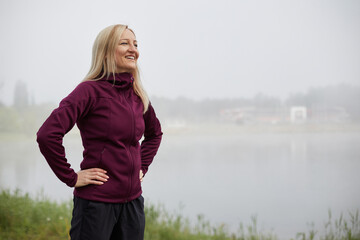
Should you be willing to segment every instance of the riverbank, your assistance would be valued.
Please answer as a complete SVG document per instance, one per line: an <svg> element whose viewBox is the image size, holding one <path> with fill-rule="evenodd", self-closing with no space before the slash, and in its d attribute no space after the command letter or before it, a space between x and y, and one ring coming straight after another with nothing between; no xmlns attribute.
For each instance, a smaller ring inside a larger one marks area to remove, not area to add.
<svg viewBox="0 0 360 240"><path fill-rule="evenodd" d="M175 125L169 124L163 123L163 129L165 133L172 135L183 135L192 134L205 135L210 134L214 135L253 134L282 133L323 133L346 132L360 132L360 123L307 123L289 124L291 123L283 124L266 124L262 123L256 124L238 124L226 122L220 123L205 122L200 124L200 123L184 123L180 125Z"/></svg>
<svg viewBox="0 0 360 240"><path fill-rule="evenodd" d="M253 124L239 124L228 122L183 122L180 124L174 124L164 121L162 124L163 131L165 135L210 135L222 135L253 134L282 133L323 133L346 132L360 132L360 123L355 122L351 123L303 123L293 124L289 123L277 124L267 124L263 123ZM36 141L36 133L38 129L34 129L33 131L21 132L22 131L10 132L0 132L0 142L15 142L19 140L27 140ZM66 135L65 139L80 139L80 133L77 127L75 127Z"/></svg>
<svg viewBox="0 0 360 240"><path fill-rule="evenodd" d="M70 228L72 205L71 201L59 203L51 201L42 195L32 198L27 194L16 191L2 190L0 194L0 239L5 240L21 240L25 239L34 240L48 240L69 239L68 233ZM252 224L244 227L241 223L237 233L232 233L228 231L226 225L213 226L203 216L199 215L196 223L192 224L180 214L170 214L164 207L147 204L145 208L146 220L145 240L235 240L273 240L278 239L275 233L262 231L258 231L256 218L252 218ZM341 216L337 219L333 220L330 212L329 219L326 223L326 228L322 231L311 229L307 233L303 232L298 233L294 238L305 240L309 239L360 240L360 226L359 211L352 213L345 217Z"/></svg>

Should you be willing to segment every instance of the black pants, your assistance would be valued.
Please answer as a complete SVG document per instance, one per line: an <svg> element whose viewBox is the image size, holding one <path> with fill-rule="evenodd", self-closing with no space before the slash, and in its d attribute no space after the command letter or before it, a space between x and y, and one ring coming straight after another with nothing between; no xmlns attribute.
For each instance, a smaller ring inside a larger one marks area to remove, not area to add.
<svg viewBox="0 0 360 240"><path fill-rule="evenodd" d="M144 199L142 196L130 202L124 203L107 203L91 201L76 197L74 197L74 203L73 216L71 222L70 236L72 240L143 240L145 224L144 203Z"/></svg>

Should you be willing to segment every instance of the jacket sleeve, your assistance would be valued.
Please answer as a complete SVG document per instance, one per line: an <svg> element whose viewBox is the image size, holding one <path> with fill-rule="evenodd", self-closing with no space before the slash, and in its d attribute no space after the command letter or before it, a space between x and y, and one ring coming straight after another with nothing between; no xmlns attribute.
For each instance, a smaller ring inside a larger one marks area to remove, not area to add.
<svg viewBox="0 0 360 240"><path fill-rule="evenodd" d="M141 171L142 169L144 176L148 170L149 165L152 163L153 159L157 152L161 142L162 136L161 126L159 121L151 104L149 104L149 107L147 111L144 115L145 129L144 134L144 138L141 144L141 158L142 162Z"/></svg>
<svg viewBox="0 0 360 240"><path fill-rule="evenodd" d="M54 110L40 128L37 134L37 140L41 152L57 177L66 184L71 187L75 186L77 179L77 175L68 162L65 155L65 149L63 145L63 136L72 129L75 123L89 111L91 103L91 99L85 83L81 83L65 98L60 102L59 107Z"/></svg>

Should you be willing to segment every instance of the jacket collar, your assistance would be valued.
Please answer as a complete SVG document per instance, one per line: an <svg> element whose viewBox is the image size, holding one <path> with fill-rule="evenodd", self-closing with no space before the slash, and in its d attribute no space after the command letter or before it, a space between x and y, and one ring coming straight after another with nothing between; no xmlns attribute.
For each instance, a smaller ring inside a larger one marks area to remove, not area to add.
<svg viewBox="0 0 360 240"><path fill-rule="evenodd" d="M125 72L123 73L114 73L116 74L110 73L110 75L108 77L106 76L98 80L100 80L107 81L113 85L113 87L121 89L126 89L132 86L133 84L134 79L131 73Z"/></svg>

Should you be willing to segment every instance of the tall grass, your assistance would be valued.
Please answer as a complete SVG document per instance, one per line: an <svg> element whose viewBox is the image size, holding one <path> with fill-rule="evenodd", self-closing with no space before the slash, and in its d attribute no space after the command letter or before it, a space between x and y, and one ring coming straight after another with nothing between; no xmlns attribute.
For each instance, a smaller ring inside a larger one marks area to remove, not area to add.
<svg viewBox="0 0 360 240"><path fill-rule="evenodd" d="M261 240L272 240L277 239L276 236L270 233L266 234L257 231L256 222L256 218L252 217L252 225L245 227L241 225L237 234L229 232L226 225L222 224L217 226L211 225L209 221L202 215L197 215L197 222L193 224L190 224L189 220L185 218L180 214L169 214L161 205L156 207L156 206L150 204L145 207L146 221L145 240Z"/></svg>
<svg viewBox="0 0 360 240"><path fill-rule="evenodd" d="M306 240L320 239L321 240L360 240L360 227L359 210L354 213L349 212L349 219L345 219L342 213L341 213L339 218L334 220L332 217L332 213L329 209L328 214L328 221L325 223L324 228L322 235L317 233L319 232L314 229L314 225L312 223L311 228L307 234L303 232L297 233L297 239ZM318 234L319 238L315 238Z"/></svg>
<svg viewBox="0 0 360 240"><path fill-rule="evenodd" d="M42 193L36 199L32 198L27 194L23 194L19 191L10 192L9 190L2 190L0 194L0 240L46 240L69 239L68 233L70 228L71 215L72 209L72 201L61 203L57 203L46 198ZM278 239L275 234L260 232L257 228L257 219L253 216L252 222L248 227L241 224L237 233L230 233L225 225L221 225L215 226L205 219L203 215L198 215L196 223L191 223L180 214L170 213L161 205L156 206L152 204L146 204L145 209L146 219L145 240L273 240ZM329 219L325 226L325 230L322 235L317 231L312 228L308 233L302 232L297 234L295 238L301 240L310 240L314 239L327 240L360 240L360 223L358 210L355 214L350 213L350 220L345 220L342 214L339 219L333 220L329 210Z"/></svg>
<svg viewBox="0 0 360 240"><path fill-rule="evenodd" d="M22 240L26 239L33 240L45 240L68 239L68 233L70 224L72 206L70 201L68 202L59 204L49 200L41 194L37 199L33 199L27 194L21 194L20 191L11 192L7 190L3 190L0 195L0 240Z"/></svg>

